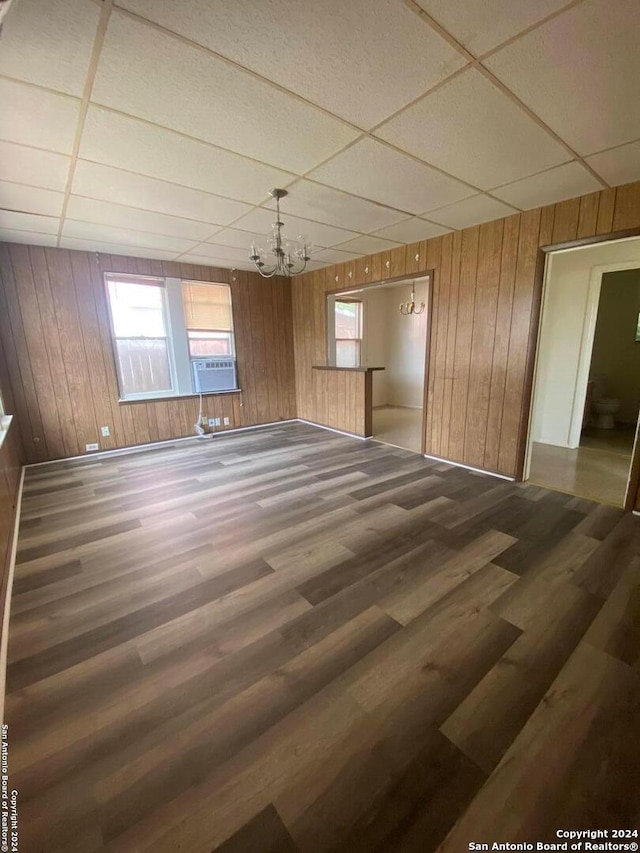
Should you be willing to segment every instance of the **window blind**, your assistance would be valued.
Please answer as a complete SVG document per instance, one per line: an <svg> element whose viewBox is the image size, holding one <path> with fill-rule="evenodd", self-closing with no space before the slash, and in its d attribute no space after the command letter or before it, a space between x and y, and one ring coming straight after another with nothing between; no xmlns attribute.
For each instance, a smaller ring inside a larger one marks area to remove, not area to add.
<svg viewBox="0 0 640 853"><path fill-rule="evenodd" d="M208 284L199 284L183 281L182 288L184 309L186 326L187 330L212 331L232 331L233 325L230 288L226 285Z"/></svg>

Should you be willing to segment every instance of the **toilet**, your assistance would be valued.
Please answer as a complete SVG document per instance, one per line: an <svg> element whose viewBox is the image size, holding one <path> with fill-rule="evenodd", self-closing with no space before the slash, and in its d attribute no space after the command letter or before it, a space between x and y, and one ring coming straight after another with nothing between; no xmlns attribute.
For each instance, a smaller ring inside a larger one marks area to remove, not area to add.
<svg viewBox="0 0 640 853"><path fill-rule="evenodd" d="M592 377L593 391L592 414L595 421L594 426L598 429L612 429L616 426L614 417L620 409L620 400L606 396L606 377L600 375Z"/></svg>
<svg viewBox="0 0 640 853"><path fill-rule="evenodd" d="M607 398L605 397L598 400L594 400L593 407L596 417L595 427L599 429L613 429L615 425L614 415L620 410L620 400L613 398Z"/></svg>

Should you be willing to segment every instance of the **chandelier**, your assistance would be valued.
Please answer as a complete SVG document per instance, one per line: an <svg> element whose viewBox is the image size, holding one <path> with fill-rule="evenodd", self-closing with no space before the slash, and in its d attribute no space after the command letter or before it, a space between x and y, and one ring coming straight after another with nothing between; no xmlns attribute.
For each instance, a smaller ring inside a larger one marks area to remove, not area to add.
<svg viewBox="0 0 640 853"><path fill-rule="evenodd" d="M250 258L254 263L260 275L266 278L270 278L276 275L289 276L298 275L304 271L309 260L313 245L301 236L295 241L291 241L282 234L283 223L280 218L280 199L289 194L285 189L275 188L268 193L276 200L276 208L277 216L272 228L272 233L268 239L270 251L274 258L270 266L266 266L263 256L267 253L261 248L257 248L255 243L252 243Z"/></svg>
<svg viewBox="0 0 640 853"><path fill-rule="evenodd" d="M419 315L423 313L425 309L425 303L420 301L419 307L416 307L415 296L415 283L413 283L410 301L406 302L400 304L399 309L401 314L406 316L414 314L415 315Z"/></svg>

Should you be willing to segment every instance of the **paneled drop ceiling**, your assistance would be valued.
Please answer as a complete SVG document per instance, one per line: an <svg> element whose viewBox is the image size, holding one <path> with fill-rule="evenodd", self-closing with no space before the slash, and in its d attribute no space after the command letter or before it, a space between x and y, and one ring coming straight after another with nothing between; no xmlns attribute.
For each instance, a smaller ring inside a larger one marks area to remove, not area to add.
<svg viewBox="0 0 640 853"><path fill-rule="evenodd" d="M273 219L272 186L290 190L281 208L288 236L307 235L316 245L312 269L640 178L640 100L636 91L640 72L640 2L633 0L289 0L13 0L0 39L0 239L250 269L247 255L251 240L262 241Z"/></svg>

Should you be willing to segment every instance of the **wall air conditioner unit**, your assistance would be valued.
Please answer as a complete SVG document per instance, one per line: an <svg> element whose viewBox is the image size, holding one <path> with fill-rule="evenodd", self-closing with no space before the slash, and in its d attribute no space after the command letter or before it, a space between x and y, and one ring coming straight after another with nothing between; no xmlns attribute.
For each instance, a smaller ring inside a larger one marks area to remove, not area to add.
<svg viewBox="0 0 640 853"><path fill-rule="evenodd" d="M192 367L195 393L203 393L236 389L237 385L236 374L236 363L234 358L227 356L217 356L204 359L192 359Z"/></svg>

